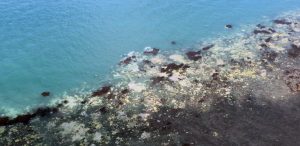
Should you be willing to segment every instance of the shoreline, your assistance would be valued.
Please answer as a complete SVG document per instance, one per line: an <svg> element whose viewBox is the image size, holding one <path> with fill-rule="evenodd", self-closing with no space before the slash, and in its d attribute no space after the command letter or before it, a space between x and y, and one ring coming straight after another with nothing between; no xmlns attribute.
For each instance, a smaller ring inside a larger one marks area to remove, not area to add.
<svg viewBox="0 0 300 146"><path fill-rule="evenodd" d="M240 36L226 41L218 41L184 52L177 52L169 55L161 54L158 48L146 48L143 53L133 52L120 61L119 67L112 73L118 82L112 85L106 85L88 95L82 95L83 97L64 99L57 106L41 108L32 113L18 116L12 120L7 117L0 117L0 144L4 145L17 144L23 145L42 144L46 141L56 144L70 145L75 143L85 145L138 145L145 143L151 145L155 144L176 145L196 145L203 144L210 145L253 144L260 144L259 138L264 139L261 144L297 144L297 136L300 136L298 123L300 122L299 112L300 98L300 23L299 14L283 18L275 19L270 26L260 24L251 32L244 36ZM274 133L273 126L282 126L287 129L279 129ZM249 124L258 131L246 130ZM274 120L281 123L272 123ZM235 134L239 139L234 139Z"/></svg>

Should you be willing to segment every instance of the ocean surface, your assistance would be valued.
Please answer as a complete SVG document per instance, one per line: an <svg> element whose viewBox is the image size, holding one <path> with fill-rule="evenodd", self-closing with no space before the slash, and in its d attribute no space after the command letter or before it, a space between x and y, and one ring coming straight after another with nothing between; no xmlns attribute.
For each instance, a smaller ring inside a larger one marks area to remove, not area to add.
<svg viewBox="0 0 300 146"><path fill-rule="evenodd" d="M164 51L190 47L208 39L221 37L232 34L249 24L255 24L275 17L285 12L298 10L300 6L300 0L237 0L233 1L225 0L200 0L196 1L182 0L165 1L151 0L138 1L134 0L100 0L96 1L88 0L83 1L75 0L55 0L51 1L41 0L0 0L0 7L0 114L9 115L15 115L27 111L34 107L45 105L52 100L68 95L76 94L81 91L98 88L103 83L107 82L111 77L111 73L115 68L123 55L131 51L137 51L142 52L146 46L156 47ZM39 95L44 91L51 91L51 97L43 97ZM227 24L231 24L235 27L231 30L223 28ZM172 45L172 41L177 43Z"/></svg>

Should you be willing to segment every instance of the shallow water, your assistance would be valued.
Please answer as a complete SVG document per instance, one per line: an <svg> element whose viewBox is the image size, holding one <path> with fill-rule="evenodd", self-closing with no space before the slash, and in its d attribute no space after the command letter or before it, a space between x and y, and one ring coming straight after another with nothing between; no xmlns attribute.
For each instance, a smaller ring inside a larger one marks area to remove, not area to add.
<svg viewBox="0 0 300 146"><path fill-rule="evenodd" d="M158 47L165 51L180 48L189 47L209 38L215 38L235 32L224 29L224 24L233 24L235 30L245 24L254 24L264 19L272 18L283 12L297 9L300 5L300 0L277 0L271 1L251 0L229 1L224 0L212 1L205 0L197 1L180 0L172 1L159 1L147 0L142 2L133 0L123 1L119 0L109 1L78 1L74 0L70 1L63 0L59 1L21 1L11 0L9 1L0 1L0 101L1 113L12 115L22 112L29 107L47 103L55 97L60 97L66 92L71 95L76 89L95 88L102 82L107 80L110 76L111 67L117 64L122 55L134 50L141 51L146 46ZM41 97L40 93L45 90L50 91L53 97L47 98ZM171 45L170 41L176 41L177 45Z"/></svg>
<svg viewBox="0 0 300 146"><path fill-rule="evenodd" d="M101 85L102 87L92 91L66 96L62 100L50 107L43 107L28 113L12 117L0 116L0 145L138 145L174 145L178 146L197 145L299 145L300 127L300 71L300 11L291 11L269 20L262 20L258 25L254 24L236 29L232 35L227 35L196 45L192 48L182 49L171 49L166 52L155 48L148 47L144 52L140 51L128 53L121 61L111 74L113 83Z"/></svg>

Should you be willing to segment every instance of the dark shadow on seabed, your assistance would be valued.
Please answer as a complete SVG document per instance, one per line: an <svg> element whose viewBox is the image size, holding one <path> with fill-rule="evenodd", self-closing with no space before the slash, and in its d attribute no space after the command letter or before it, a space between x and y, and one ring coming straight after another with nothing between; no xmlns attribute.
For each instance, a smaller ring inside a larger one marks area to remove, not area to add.
<svg viewBox="0 0 300 146"><path fill-rule="evenodd" d="M161 109L151 117L149 128L145 129L150 132L154 132L162 136L151 139L147 145L162 145L161 141L166 141L169 139L174 143L170 145L180 145L184 146L195 145L221 145L232 146L247 145L273 146L277 145L284 146L295 146L300 145L300 94L297 94L284 103L275 103L266 99L261 102L256 100L256 97L249 95L246 96L241 103L237 103L235 99L221 98L216 98L213 102L211 109L206 112L200 112L194 107L189 107L185 109L171 109L163 108ZM170 136L171 133L176 133L176 136ZM177 143L179 139L181 144ZM171 138L176 137L176 140Z"/></svg>

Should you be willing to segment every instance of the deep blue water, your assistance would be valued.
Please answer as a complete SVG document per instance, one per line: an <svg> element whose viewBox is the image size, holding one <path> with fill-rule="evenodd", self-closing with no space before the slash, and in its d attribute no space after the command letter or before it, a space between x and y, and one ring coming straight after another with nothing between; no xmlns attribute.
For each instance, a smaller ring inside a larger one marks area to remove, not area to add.
<svg viewBox="0 0 300 146"><path fill-rule="evenodd" d="M223 28L225 24L233 24L235 29L247 24L254 24L262 21L267 18L272 18L286 11L294 11L300 9L300 0L199 0L195 1L185 0L174 0L170 1L148 0L139 1L135 0L52 0L0 0L0 113L8 113L13 114L24 111L26 108L48 103L51 99L60 97L65 93L71 94L75 89L81 89L85 87L96 88L102 82L108 79L113 66L117 64L123 54L133 51L142 51L145 46L151 46L167 50L190 46L202 40L227 35L233 32ZM41 97L40 93L45 90L50 91L53 96L48 98ZM178 45L171 45L170 41L176 41Z"/></svg>

